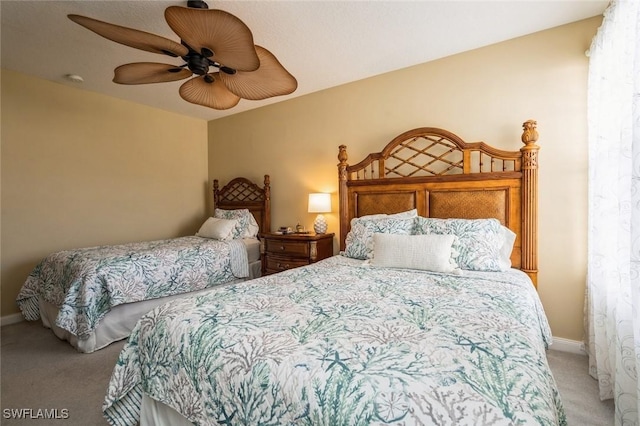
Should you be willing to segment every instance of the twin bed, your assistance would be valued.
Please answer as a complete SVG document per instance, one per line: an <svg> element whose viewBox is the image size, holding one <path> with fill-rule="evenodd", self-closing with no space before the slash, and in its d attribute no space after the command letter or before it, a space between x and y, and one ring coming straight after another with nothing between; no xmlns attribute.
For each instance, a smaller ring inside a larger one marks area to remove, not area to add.
<svg viewBox="0 0 640 426"><path fill-rule="evenodd" d="M205 222L196 235L163 240L69 250L51 254L41 261L30 274L18 295L17 302L25 318L29 320L41 319L44 326L52 329L59 338L67 340L80 352L90 353L128 336L140 317L155 307L188 293L196 294L214 286L242 281L260 276L261 266L258 233L270 230L270 179L266 174L263 188L244 178L236 178L220 189L218 179L213 182L214 215Z"/></svg>
<svg viewBox="0 0 640 426"><path fill-rule="evenodd" d="M236 284L216 287L197 295L183 297L157 307L140 319L121 353L110 382L102 411L112 425L250 424L361 425L376 424L504 425L523 424L562 425L567 424L558 392L544 353L552 338L535 286L537 281L537 134L535 121L525 122L520 151L502 151L480 143L466 143L449 131L433 128L415 129L396 137L380 152L371 154L355 165L349 165L346 147L339 147L340 254L314 264Z"/></svg>

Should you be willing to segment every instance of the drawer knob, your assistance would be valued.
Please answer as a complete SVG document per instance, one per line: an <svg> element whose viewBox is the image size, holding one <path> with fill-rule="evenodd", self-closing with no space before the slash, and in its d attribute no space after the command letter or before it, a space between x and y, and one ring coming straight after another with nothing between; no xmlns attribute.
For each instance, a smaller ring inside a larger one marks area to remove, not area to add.
<svg viewBox="0 0 640 426"><path fill-rule="evenodd" d="M285 247L284 246L280 246L280 247L281 250L285 250Z"/></svg>
<svg viewBox="0 0 640 426"><path fill-rule="evenodd" d="M277 268L282 269L280 270L288 269L289 267L289 265L287 264L284 265L280 263L277 263Z"/></svg>

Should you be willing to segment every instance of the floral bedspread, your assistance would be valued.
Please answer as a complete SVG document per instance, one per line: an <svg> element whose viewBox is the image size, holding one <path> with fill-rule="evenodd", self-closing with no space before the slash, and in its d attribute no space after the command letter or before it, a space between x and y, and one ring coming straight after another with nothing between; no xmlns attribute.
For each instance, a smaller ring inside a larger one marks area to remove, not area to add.
<svg viewBox="0 0 640 426"><path fill-rule="evenodd" d="M564 410L544 352L551 339L548 324L536 292L528 277L520 271L494 272L466 272L460 276L417 271L378 268L338 255L318 263L238 284L214 288L204 294L180 299L157 308L141 318L121 353L110 382L103 407L105 416L112 425L131 425L137 422L143 393L173 408L196 425L460 425L566 425Z"/></svg>
<svg viewBox="0 0 640 426"><path fill-rule="evenodd" d="M232 264L247 264L246 248L241 240L221 241L192 236L163 240L87 248L56 252L43 259L28 276L17 298L18 305L27 320L37 320L39 316L38 300L41 298L60 308L56 325L74 334L81 340L86 339L112 307L122 304L173 295L201 289L231 281L235 279L248 276L248 268L232 268Z"/></svg>

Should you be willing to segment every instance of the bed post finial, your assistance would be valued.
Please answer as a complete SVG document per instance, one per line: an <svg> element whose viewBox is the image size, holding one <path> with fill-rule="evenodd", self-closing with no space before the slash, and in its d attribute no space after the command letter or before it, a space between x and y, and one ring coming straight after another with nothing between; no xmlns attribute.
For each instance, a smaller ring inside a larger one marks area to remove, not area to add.
<svg viewBox="0 0 640 426"><path fill-rule="evenodd" d="M537 121L533 120L528 120L523 123L523 133L521 138L523 143L526 145L533 144L538 140Z"/></svg>
<svg viewBox="0 0 640 426"><path fill-rule="evenodd" d="M271 232L271 214L270 191L270 175L266 174L264 176L264 210L262 227L261 232Z"/></svg>
<svg viewBox="0 0 640 426"><path fill-rule="evenodd" d="M219 183L218 179L214 179L213 184L213 192L214 208L218 205L219 199Z"/></svg>
<svg viewBox="0 0 640 426"><path fill-rule="evenodd" d="M264 176L264 189L265 197L266 199L270 199L270 175L266 174Z"/></svg>
<svg viewBox="0 0 640 426"><path fill-rule="evenodd" d="M338 166L339 174L339 186L338 190L339 194L339 211L340 233L340 250L345 250L345 240L348 229L348 211L346 210L347 204L347 169L348 165L347 163L348 157L345 145L340 145L339 148L338 158L339 162Z"/></svg>
<svg viewBox="0 0 640 426"><path fill-rule="evenodd" d="M523 189L522 190L522 219L523 223L522 238L522 260L521 269L528 274L537 288L537 253L538 249L537 244L538 211L537 207L538 187L538 152L540 147L536 143L538 139L537 124L536 120L527 120L523 125L523 133L521 139L525 146L520 149L522 156Z"/></svg>
<svg viewBox="0 0 640 426"><path fill-rule="evenodd" d="M346 171L348 155L347 154L345 145L340 145L339 148L339 152L338 156L339 162L338 166L340 171L345 173L340 173L339 178L341 180L346 180Z"/></svg>

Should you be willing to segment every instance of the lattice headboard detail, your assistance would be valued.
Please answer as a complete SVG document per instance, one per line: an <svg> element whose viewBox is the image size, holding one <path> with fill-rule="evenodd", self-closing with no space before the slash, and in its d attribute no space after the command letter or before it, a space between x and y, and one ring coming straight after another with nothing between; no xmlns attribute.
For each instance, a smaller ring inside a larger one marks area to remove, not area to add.
<svg viewBox="0 0 640 426"><path fill-rule="evenodd" d="M270 175L264 175L264 186L261 187L247 179L242 177L235 178L226 185L220 189L218 180L213 180L214 207L224 209L248 209L254 216L260 228L260 232L270 232L271 224L270 195Z"/></svg>
<svg viewBox="0 0 640 426"><path fill-rule="evenodd" d="M512 265L526 272L537 285L537 210L538 136L535 120L528 120L523 125L522 141L524 145L519 151L504 151L481 142L468 143L449 131L430 127L413 129L394 138L382 151L370 154L355 165L348 165L346 146L339 146L340 247L343 251L352 218L370 214L398 212L416 208L421 216L444 218L496 218L516 233L517 237L512 256Z"/></svg>

